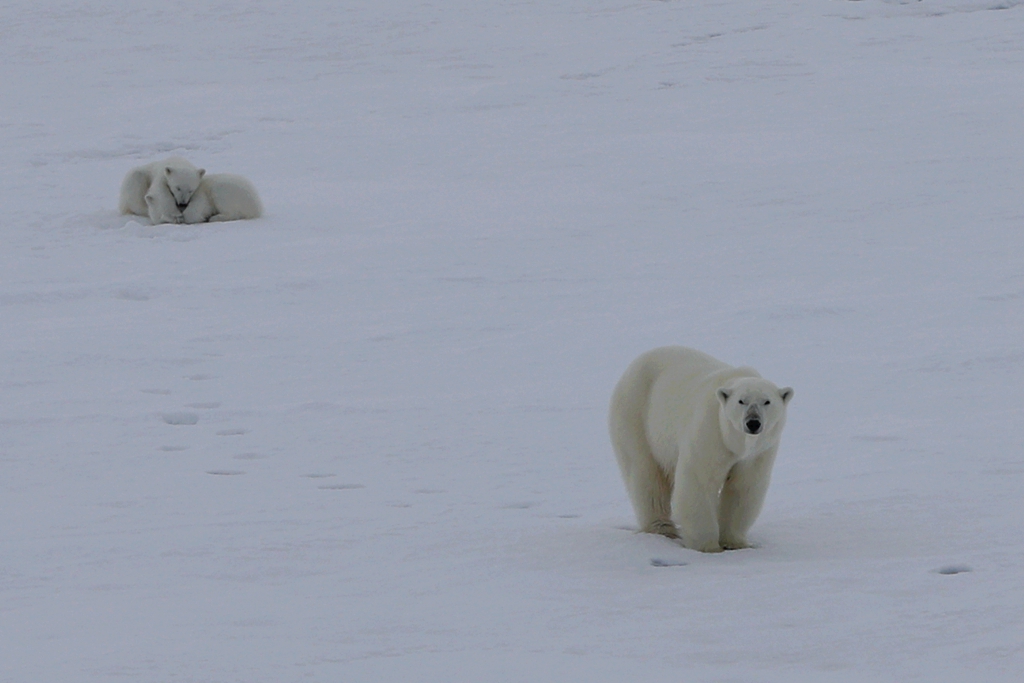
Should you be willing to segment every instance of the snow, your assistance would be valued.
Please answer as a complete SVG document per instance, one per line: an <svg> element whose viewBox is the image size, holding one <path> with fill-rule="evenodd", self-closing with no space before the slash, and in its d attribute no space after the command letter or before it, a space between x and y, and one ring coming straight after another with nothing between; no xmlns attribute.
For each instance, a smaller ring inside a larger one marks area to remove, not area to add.
<svg viewBox="0 0 1024 683"><path fill-rule="evenodd" d="M1024 674L1021 385L1023 381L1024 3L1012 1L658 0L252 2L15 0L0 5L0 197L0 487L0 681L627 681L1017 681ZM622 370L642 350L686 343L796 389L767 504L751 535L758 548L708 556L632 531L634 522L605 431L607 399ZM253 180L267 208L264 219L195 226L156 225L116 213L118 185L130 167L172 154Z"/></svg>

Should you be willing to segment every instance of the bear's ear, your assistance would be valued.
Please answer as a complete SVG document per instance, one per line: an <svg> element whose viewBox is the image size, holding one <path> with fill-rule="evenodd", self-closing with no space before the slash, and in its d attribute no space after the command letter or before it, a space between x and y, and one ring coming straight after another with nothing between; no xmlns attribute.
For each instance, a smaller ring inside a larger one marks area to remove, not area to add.
<svg viewBox="0 0 1024 683"><path fill-rule="evenodd" d="M793 397L794 391L791 387L785 387L779 390L779 394L782 399L784 404L788 404L789 400Z"/></svg>
<svg viewBox="0 0 1024 683"><path fill-rule="evenodd" d="M725 405L730 397L730 393L724 388L720 388L716 393L718 399L723 406Z"/></svg>
<svg viewBox="0 0 1024 683"><path fill-rule="evenodd" d="M198 168L198 174L201 179L203 177L205 173L205 169L204 168L200 168L199 170Z"/></svg>

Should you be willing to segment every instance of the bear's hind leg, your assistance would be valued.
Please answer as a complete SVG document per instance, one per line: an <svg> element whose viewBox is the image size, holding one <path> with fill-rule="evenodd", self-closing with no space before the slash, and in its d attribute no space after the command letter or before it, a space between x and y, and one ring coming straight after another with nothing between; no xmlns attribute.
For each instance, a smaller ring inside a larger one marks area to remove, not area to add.
<svg viewBox="0 0 1024 683"><path fill-rule="evenodd" d="M641 532L659 534L673 539L679 536L671 518L672 472L666 472L655 458L647 438L646 417L650 391L656 374L654 368L647 367L642 356L629 367L614 389L609 414L609 431L619 467Z"/></svg>
<svg viewBox="0 0 1024 683"><path fill-rule="evenodd" d="M674 539L680 538L675 525L670 518L670 509L671 487L669 480L652 459L655 469L653 476L644 475L629 483L630 496L633 501L641 532L661 535Z"/></svg>
<svg viewBox="0 0 1024 683"><path fill-rule="evenodd" d="M120 192L119 207L121 214L131 214L143 216L148 215L149 211L145 197L151 183L149 175L144 168L134 168L124 178Z"/></svg>
<svg viewBox="0 0 1024 683"><path fill-rule="evenodd" d="M658 534L671 538L678 538L677 530L671 519L670 501L671 497L671 482L650 454L646 452L646 446L622 466L623 474L628 492L635 511L640 532Z"/></svg>
<svg viewBox="0 0 1024 683"><path fill-rule="evenodd" d="M658 534L673 538L678 538L675 526L670 519L671 481L653 457L647 444L642 425L636 415L622 415L613 411L611 426L612 440L617 459L641 532Z"/></svg>

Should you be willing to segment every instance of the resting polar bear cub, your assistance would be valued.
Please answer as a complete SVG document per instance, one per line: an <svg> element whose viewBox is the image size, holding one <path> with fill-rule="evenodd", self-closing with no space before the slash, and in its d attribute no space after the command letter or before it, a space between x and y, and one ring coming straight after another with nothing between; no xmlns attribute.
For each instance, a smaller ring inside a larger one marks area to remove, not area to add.
<svg viewBox="0 0 1024 683"><path fill-rule="evenodd" d="M206 174L188 205L183 212L184 222L190 224L212 221L228 221L258 218L262 213L262 206L255 188L249 180L241 176L232 174Z"/></svg>
<svg viewBox="0 0 1024 683"><path fill-rule="evenodd" d="M132 214L148 216L153 224L164 223L183 223L182 212L199 186L205 170L197 168L183 158L174 156L164 160L133 168L125 177L121 186L119 208L122 214Z"/></svg>
<svg viewBox="0 0 1024 683"><path fill-rule="evenodd" d="M640 356L628 367L612 395L609 426L613 446L641 531L679 538L684 546L704 552L750 547L745 536L761 510L793 390L788 387L780 389L750 368L735 368L699 351L677 346L657 348Z"/></svg>

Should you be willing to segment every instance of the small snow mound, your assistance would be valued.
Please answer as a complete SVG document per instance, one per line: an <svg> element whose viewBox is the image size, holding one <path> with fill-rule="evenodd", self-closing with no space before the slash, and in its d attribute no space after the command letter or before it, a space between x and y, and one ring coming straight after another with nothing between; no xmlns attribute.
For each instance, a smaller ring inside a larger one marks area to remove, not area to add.
<svg viewBox="0 0 1024 683"><path fill-rule="evenodd" d="M963 573L967 573L972 571L971 567L964 565L948 565L935 570L936 573L944 575L953 575Z"/></svg>
<svg viewBox="0 0 1024 683"><path fill-rule="evenodd" d="M125 224L123 230L130 236L158 241L186 242L198 239L201 235L199 230L190 226L175 224L164 223L153 225L140 223L133 219Z"/></svg>
<svg viewBox="0 0 1024 683"><path fill-rule="evenodd" d="M91 212L70 214L65 217L62 224L64 228L76 229L83 227L90 227L102 230L120 229L126 227L127 223L134 222L133 218L123 215L112 209Z"/></svg>

